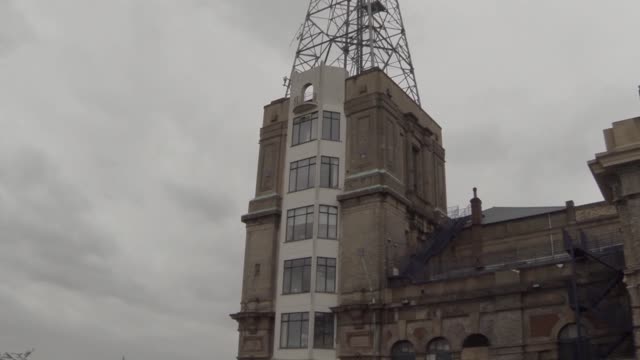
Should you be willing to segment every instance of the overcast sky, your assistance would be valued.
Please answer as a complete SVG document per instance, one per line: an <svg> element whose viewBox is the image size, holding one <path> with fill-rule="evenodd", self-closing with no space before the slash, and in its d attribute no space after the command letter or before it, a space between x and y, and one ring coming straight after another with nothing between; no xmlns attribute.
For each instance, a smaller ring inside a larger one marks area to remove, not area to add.
<svg viewBox="0 0 640 360"><path fill-rule="evenodd" d="M0 353L36 347L33 360L108 359L148 360L167 359L233 359L236 353L236 325L227 315L238 310L245 228L239 219L253 194L262 106L283 95L282 77L289 73L295 48L289 46L308 6L305 0L0 0ZM585 162L604 149L601 131L612 122L639 115L640 52L639 35L640 2L636 0L405 0L402 6L424 107L445 130L449 205L466 205L473 187L478 185L485 207L517 205L561 205L570 198L581 204L602 200Z"/></svg>

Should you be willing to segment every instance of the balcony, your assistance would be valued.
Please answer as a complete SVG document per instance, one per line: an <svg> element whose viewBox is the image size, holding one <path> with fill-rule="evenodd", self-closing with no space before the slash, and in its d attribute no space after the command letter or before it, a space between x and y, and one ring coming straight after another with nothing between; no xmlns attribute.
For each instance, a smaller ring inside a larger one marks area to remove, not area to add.
<svg viewBox="0 0 640 360"><path fill-rule="evenodd" d="M293 101L294 105L293 111L296 115L300 114L314 110L318 107L317 98L317 94L313 93L310 97L305 100L299 96L296 96Z"/></svg>

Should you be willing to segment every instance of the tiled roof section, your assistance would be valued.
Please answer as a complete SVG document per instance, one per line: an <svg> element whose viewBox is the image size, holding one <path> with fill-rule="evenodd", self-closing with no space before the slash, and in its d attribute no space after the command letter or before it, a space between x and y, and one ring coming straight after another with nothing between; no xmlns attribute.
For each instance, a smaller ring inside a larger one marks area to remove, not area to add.
<svg viewBox="0 0 640 360"><path fill-rule="evenodd" d="M489 224L524 218L534 216L546 214L561 211L563 211L567 208L563 206L561 207L494 207L483 211L483 224Z"/></svg>

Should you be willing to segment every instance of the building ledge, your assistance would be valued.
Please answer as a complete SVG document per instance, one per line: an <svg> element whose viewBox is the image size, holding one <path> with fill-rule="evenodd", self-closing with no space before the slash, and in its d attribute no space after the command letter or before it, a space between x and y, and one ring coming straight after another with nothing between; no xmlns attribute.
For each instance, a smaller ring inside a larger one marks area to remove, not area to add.
<svg viewBox="0 0 640 360"><path fill-rule="evenodd" d="M268 209L255 212L244 215L241 217L241 221L246 224L246 223L260 219L266 217L274 216L279 217L281 216L281 210L276 208L271 208L273 209Z"/></svg>
<svg viewBox="0 0 640 360"><path fill-rule="evenodd" d="M344 201L360 197L377 194L390 195L402 203L407 206L411 205L411 201L390 187L385 185L374 185L376 186L365 187L367 188L358 189L350 191L338 196L338 201Z"/></svg>
<svg viewBox="0 0 640 360"><path fill-rule="evenodd" d="M238 312L240 313L235 313L230 315L231 318L237 321L243 320L245 319L266 318L275 318L275 313L273 312Z"/></svg>

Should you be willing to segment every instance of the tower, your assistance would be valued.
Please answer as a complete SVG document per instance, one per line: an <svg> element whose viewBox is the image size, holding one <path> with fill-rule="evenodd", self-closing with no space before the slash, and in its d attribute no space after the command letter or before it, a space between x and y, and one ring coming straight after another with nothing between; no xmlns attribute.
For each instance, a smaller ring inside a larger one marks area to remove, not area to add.
<svg viewBox="0 0 640 360"><path fill-rule="evenodd" d="M389 279L398 273L406 254L421 246L429 232L446 216L445 175L441 128L420 106L420 101L398 0L311 0L288 85L287 96L265 105L255 195L242 219L247 228L241 311L231 316L240 323L239 359L332 359L358 356L362 359L377 359L384 355L380 310L388 300Z"/></svg>
<svg viewBox="0 0 640 360"><path fill-rule="evenodd" d="M619 214L623 239L625 263L625 275L624 280L631 299L633 328L633 336L636 340L636 359L640 354L640 194L640 117L614 122L611 128L604 130L606 151L596 155L595 159L589 162L589 166L606 201L615 205Z"/></svg>

